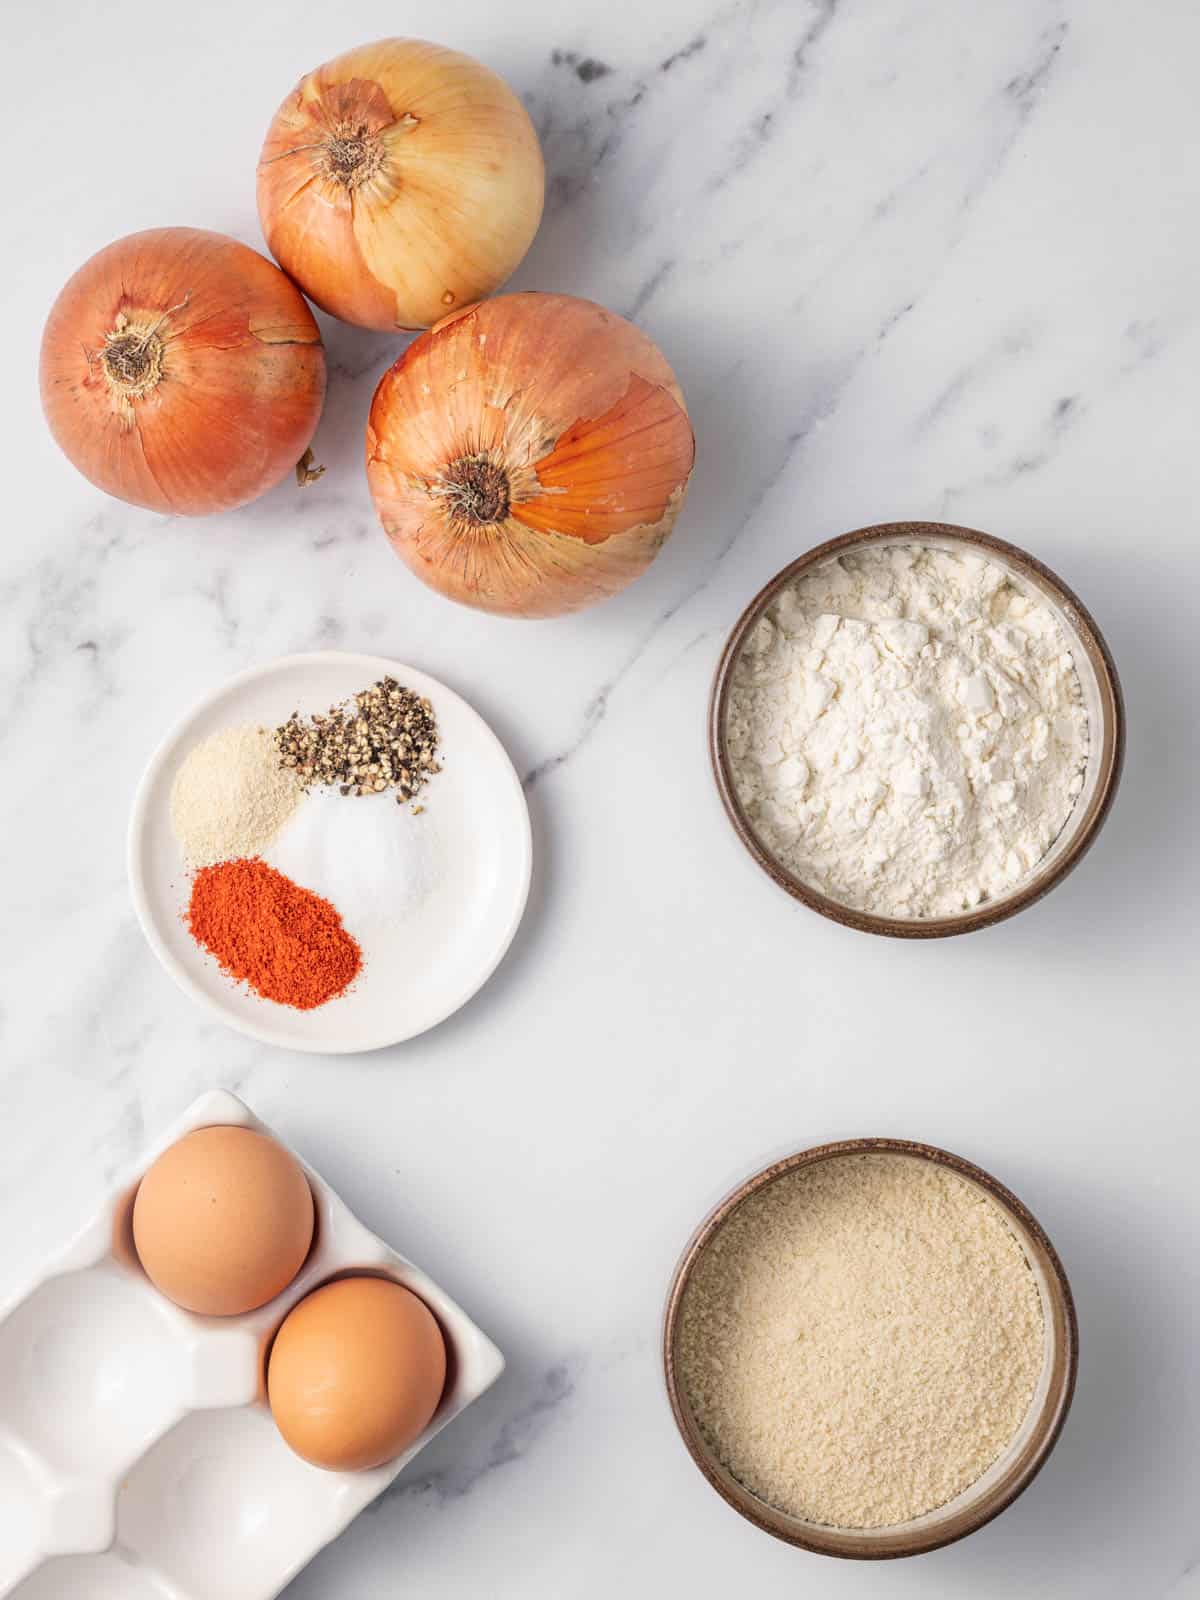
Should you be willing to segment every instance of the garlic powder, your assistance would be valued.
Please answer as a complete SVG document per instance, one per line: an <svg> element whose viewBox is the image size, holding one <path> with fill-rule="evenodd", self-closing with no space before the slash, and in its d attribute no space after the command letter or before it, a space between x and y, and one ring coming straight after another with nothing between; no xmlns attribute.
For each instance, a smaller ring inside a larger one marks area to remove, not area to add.
<svg viewBox="0 0 1200 1600"><path fill-rule="evenodd" d="M200 868L233 859L257 856L277 835L304 797L303 785L296 773L282 766L274 735L263 727L248 725L222 728L191 748L180 766L170 796L171 824L189 868Z"/></svg>
<svg viewBox="0 0 1200 1600"><path fill-rule="evenodd" d="M916 545L890 545L847 553L803 574L777 597L752 629L734 668L725 729L734 788L765 848L798 878L846 906L887 916L918 918L952 915L1008 894L1037 866L1063 829L1083 788L1089 738L1088 719L1070 642L1049 604L996 563L967 552Z"/></svg>

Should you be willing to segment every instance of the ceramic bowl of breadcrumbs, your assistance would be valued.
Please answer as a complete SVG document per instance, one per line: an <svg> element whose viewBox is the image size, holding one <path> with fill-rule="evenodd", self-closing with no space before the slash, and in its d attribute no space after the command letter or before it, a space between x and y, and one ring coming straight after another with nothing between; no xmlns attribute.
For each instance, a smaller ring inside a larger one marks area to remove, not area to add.
<svg viewBox="0 0 1200 1600"><path fill-rule="evenodd" d="M1074 1394L1079 1336L1071 1291L1059 1257L1038 1221L1008 1189L972 1163L932 1146L895 1139L858 1139L814 1147L775 1163L743 1182L704 1219L685 1249L671 1283L663 1331L667 1392L684 1444L705 1478L734 1509L763 1531L810 1552L852 1559L888 1559L925 1553L970 1535L1006 1509L1034 1480L1058 1440Z"/></svg>

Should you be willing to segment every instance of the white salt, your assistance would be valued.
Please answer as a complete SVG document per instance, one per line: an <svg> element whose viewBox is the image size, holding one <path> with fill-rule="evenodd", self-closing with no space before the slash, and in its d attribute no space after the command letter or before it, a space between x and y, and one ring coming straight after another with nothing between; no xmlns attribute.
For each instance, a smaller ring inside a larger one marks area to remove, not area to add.
<svg viewBox="0 0 1200 1600"><path fill-rule="evenodd" d="M408 806L397 806L394 793L363 796L342 796L336 789L312 789L264 855L268 862L294 881L332 901L348 931L361 942L419 911L444 874L444 843L433 807L414 816Z"/></svg>

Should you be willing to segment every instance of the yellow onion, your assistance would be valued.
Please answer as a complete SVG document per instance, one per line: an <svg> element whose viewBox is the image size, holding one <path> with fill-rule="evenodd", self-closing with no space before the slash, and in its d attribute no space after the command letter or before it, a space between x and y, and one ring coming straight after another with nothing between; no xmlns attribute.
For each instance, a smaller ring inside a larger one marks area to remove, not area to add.
<svg viewBox="0 0 1200 1600"><path fill-rule="evenodd" d="M367 473L377 511L394 548L425 583L456 600L495 613L538 618L576 610L621 589L648 567L676 520L694 461L694 440L680 388L660 350L631 323L591 302L560 295L527 292L500 297L463 310L418 338L382 378L374 397L367 430Z"/></svg>
<svg viewBox="0 0 1200 1600"><path fill-rule="evenodd" d="M305 456L322 411L325 383L324 353L314 317L299 291L273 263L241 243L217 233L187 228L163 228L130 235L97 252L67 283L51 310L41 343L40 382L43 407L55 440L80 472L110 495L157 511L195 515L230 509L252 500L276 483Z"/></svg>
<svg viewBox="0 0 1200 1600"><path fill-rule="evenodd" d="M499 76L465 55L418 40L388 39L352 50L308 74L280 107L268 131L258 166L258 204L264 234L273 255L318 306L349 323L384 330L427 327L454 309L490 294L515 271L538 230L544 198L544 170L538 139L525 109Z"/></svg>

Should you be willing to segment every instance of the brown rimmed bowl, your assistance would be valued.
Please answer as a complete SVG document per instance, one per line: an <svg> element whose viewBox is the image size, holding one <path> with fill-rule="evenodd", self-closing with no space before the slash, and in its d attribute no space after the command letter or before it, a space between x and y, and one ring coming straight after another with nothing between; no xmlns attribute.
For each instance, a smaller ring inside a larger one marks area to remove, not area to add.
<svg viewBox="0 0 1200 1600"><path fill-rule="evenodd" d="M740 1184L701 1223L683 1252L670 1286L665 1315L663 1345L666 1386L674 1418L693 1461L724 1500L755 1526L786 1542L814 1553L852 1559L890 1559L922 1554L954 1542L979 1529L1006 1509L1030 1485L1056 1444L1073 1398L1078 1359L1078 1331L1072 1295L1063 1267L1048 1237L1028 1209L991 1175L952 1153L920 1143L888 1138L867 1138L820 1145L778 1161ZM873 1529L848 1529L800 1519L761 1500L740 1483L717 1458L694 1418L676 1362L683 1300L695 1264L733 1211L752 1195L787 1174L821 1161L868 1153L893 1154L941 1164L984 1192L1000 1207L1024 1251L1037 1282L1044 1314L1045 1342L1043 1368L1027 1415L1007 1449L976 1482L944 1505L907 1522Z"/></svg>
<svg viewBox="0 0 1200 1600"><path fill-rule="evenodd" d="M1098 627L1074 592L1041 562L1021 549L977 530L934 522L895 522L866 527L834 538L812 549L777 573L750 602L731 632L716 671L709 707L709 741L713 769L723 806L744 846L775 883L813 910L848 927L879 935L915 939L946 937L988 927L1034 904L1065 878L1090 848L1109 812L1117 789L1124 756L1125 712L1116 666ZM848 907L816 890L785 868L760 840L737 795L731 774L725 734L727 708L734 668L750 630L781 591L802 574L842 554L871 545L918 544L985 556L1047 601L1071 642L1089 719L1090 747L1083 789L1064 828L1036 869L1002 898L986 901L969 911L940 918L890 918Z"/></svg>

